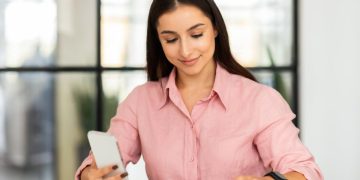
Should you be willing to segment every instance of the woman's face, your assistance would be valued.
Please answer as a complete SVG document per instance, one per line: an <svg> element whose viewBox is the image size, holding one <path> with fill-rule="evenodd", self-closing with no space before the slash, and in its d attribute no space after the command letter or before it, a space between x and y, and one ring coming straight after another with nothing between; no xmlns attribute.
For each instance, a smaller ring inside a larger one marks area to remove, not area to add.
<svg viewBox="0 0 360 180"><path fill-rule="evenodd" d="M215 49L215 38L218 32L214 29L211 21L201 10L194 6L188 5L178 5L174 11L167 12L159 17L157 29L158 35L166 58L177 68L177 72L181 75L193 76L206 71L213 67L215 63L213 57Z"/></svg>

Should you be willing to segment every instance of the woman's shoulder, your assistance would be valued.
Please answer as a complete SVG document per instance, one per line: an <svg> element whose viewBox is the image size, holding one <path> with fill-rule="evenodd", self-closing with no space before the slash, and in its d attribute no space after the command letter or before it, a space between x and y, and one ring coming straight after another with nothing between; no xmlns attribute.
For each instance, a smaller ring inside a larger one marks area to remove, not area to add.
<svg viewBox="0 0 360 180"><path fill-rule="evenodd" d="M137 108L141 107L145 107L143 106L139 106L140 104L145 105L149 104L149 103L146 102L151 102L150 104L155 104L161 102L163 98L163 94L164 94L161 87L161 82L159 81L149 81L142 84L138 85L134 88L132 90L126 97L124 101L120 104L128 104L132 105Z"/></svg>
<svg viewBox="0 0 360 180"><path fill-rule="evenodd" d="M242 103L247 103L248 107L253 107L260 118L261 119L268 119L272 120L283 115L291 117L290 120L294 116L290 107L286 100L279 91L270 86L248 79L244 77L238 76L236 78L239 83L237 83L238 85L233 88L233 91L236 91L240 97Z"/></svg>
<svg viewBox="0 0 360 180"><path fill-rule="evenodd" d="M133 96L137 98L137 99L154 101L158 101L158 100L163 98L164 94L164 90L162 80L158 80L160 81L149 81L139 85L135 87L129 95L129 96Z"/></svg>
<svg viewBox="0 0 360 180"><path fill-rule="evenodd" d="M160 91L162 90L162 85L161 81L148 81L144 83L136 86L133 90L134 93L139 94L139 93L141 94Z"/></svg>
<svg viewBox="0 0 360 180"><path fill-rule="evenodd" d="M238 92L247 96L251 95L256 97L256 99L269 99L267 100L276 99L282 99L281 95L277 90L272 87L268 85L263 84L259 82L257 82L242 76L233 74L230 81L232 82L231 85L232 83L233 90L238 91Z"/></svg>
<svg viewBox="0 0 360 180"><path fill-rule="evenodd" d="M247 78L243 76L235 74L231 74L229 77L229 83L233 85L231 86L236 89L246 90L253 91L262 90L260 89L266 88L265 85L262 84L253 80Z"/></svg>

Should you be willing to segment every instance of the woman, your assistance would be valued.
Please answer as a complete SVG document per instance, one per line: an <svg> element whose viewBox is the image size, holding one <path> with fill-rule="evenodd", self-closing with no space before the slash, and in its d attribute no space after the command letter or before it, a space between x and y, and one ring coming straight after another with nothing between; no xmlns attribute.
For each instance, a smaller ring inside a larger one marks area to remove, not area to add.
<svg viewBox="0 0 360 180"><path fill-rule="evenodd" d="M321 173L312 156L298 138L298 129L290 122L295 116L291 111L288 105L276 91L258 83L252 75L235 61L230 52L228 37L224 22L216 5L212 0L154 0L149 13L147 39L147 70L149 82L134 89L132 93L119 105L116 116L112 118L108 132L117 138L121 153L125 164L137 162L141 154L144 158L148 177L155 180L228 179L246 180L289 179L296 180L309 179L314 180L323 179ZM111 166L101 169L97 169L90 155L83 163L76 173L76 178L87 179L100 179L115 168ZM122 179L120 174L109 179Z"/></svg>

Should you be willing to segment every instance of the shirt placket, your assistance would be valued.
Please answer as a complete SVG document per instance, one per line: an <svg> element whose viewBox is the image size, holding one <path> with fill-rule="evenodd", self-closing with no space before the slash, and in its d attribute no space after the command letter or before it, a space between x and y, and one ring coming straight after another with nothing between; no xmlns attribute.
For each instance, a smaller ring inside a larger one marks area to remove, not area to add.
<svg viewBox="0 0 360 180"><path fill-rule="evenodd" d="M196 128L192 122L191 118L186 129L187 133L187 141L185 142L189 142L185 145L186 153L187 151L185 158L186 156L186 162L185 160L186 166L185 164L187 171L187 179L192 180L194 180L199 179L197 170L198 168L198 159L197 155L198 153L197 141Z"/></svg>
<svg viewBox="0 0 360 180"><path fill-rule="evenodd" d="M197 129L196 125L203 112L206 105L209 101L207 100L201 100L194 106L191 114L188 112L179 94L178 93L170 92L170 97L179 110L184 114L187 119L187 125L185 128L185 133L186 135L184 147L185 149L185 159L184 163L185 171L185 175L186 179L193 180L197 180L201 179L199 171L199 163L198 159L199 143L200 143L198 137ZM209 99L213 96L213 91L212 93Z"/></svg>
<svg viewBox="0 0 360 180"><path fill-rule="evenodd" d="M170 93L170 98L173 102L176 107L182 112L188 121L187 122L185 128L185 142L184 147L185 151L184 158L185 159L184 164L185 171L184 173L185 179L193 180L198 179L197 176L197 167L196 144L196 133L194 130L194 122L187 110L184 104L177 93L171 92Z"/></svg>
<svg viewBox="0 0 360 180"><path fill-rule="evenodd" d="M198 127L202 112L203 114L205 109L208 102L209 101L199 101L193 108L191 115L188 122L189 122L188 130L189 138L188 138L190 146L187 148L188 156L187 155L188 159L189 168L188 166L189 175L189 179L192 179L197 180L201 179L201 175L199 169L199 161L198 156L200 144L199 139L199 134L198 132L200 127Z"/></svg>

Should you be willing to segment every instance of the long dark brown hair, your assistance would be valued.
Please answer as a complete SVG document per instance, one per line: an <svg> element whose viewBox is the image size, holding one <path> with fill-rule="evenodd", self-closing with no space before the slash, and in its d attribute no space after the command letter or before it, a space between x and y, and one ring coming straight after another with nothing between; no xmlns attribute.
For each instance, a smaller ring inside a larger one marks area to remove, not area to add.
<svg viewBox="0 0 360 180"><path fill-rule="evenodd" d="M164 53L158 36L157 29L157 25L159 17L165 13L175 9L178 4L192 5L200 9L211 21L218 33L217 37L215 39L215 47L214 58L218 63L220 65L230 73L240 75L250 79L256 81L255 77L246 69L237 62L231 54L229 42L228 35L225 24L221 14L217 6L213 0L153 0L150 9L148 18L147 33L146 57L147 63L147 73L149 81L156 81L163 77L169 76L170 73L173 68L173 66L167 59Z"/></svg>

